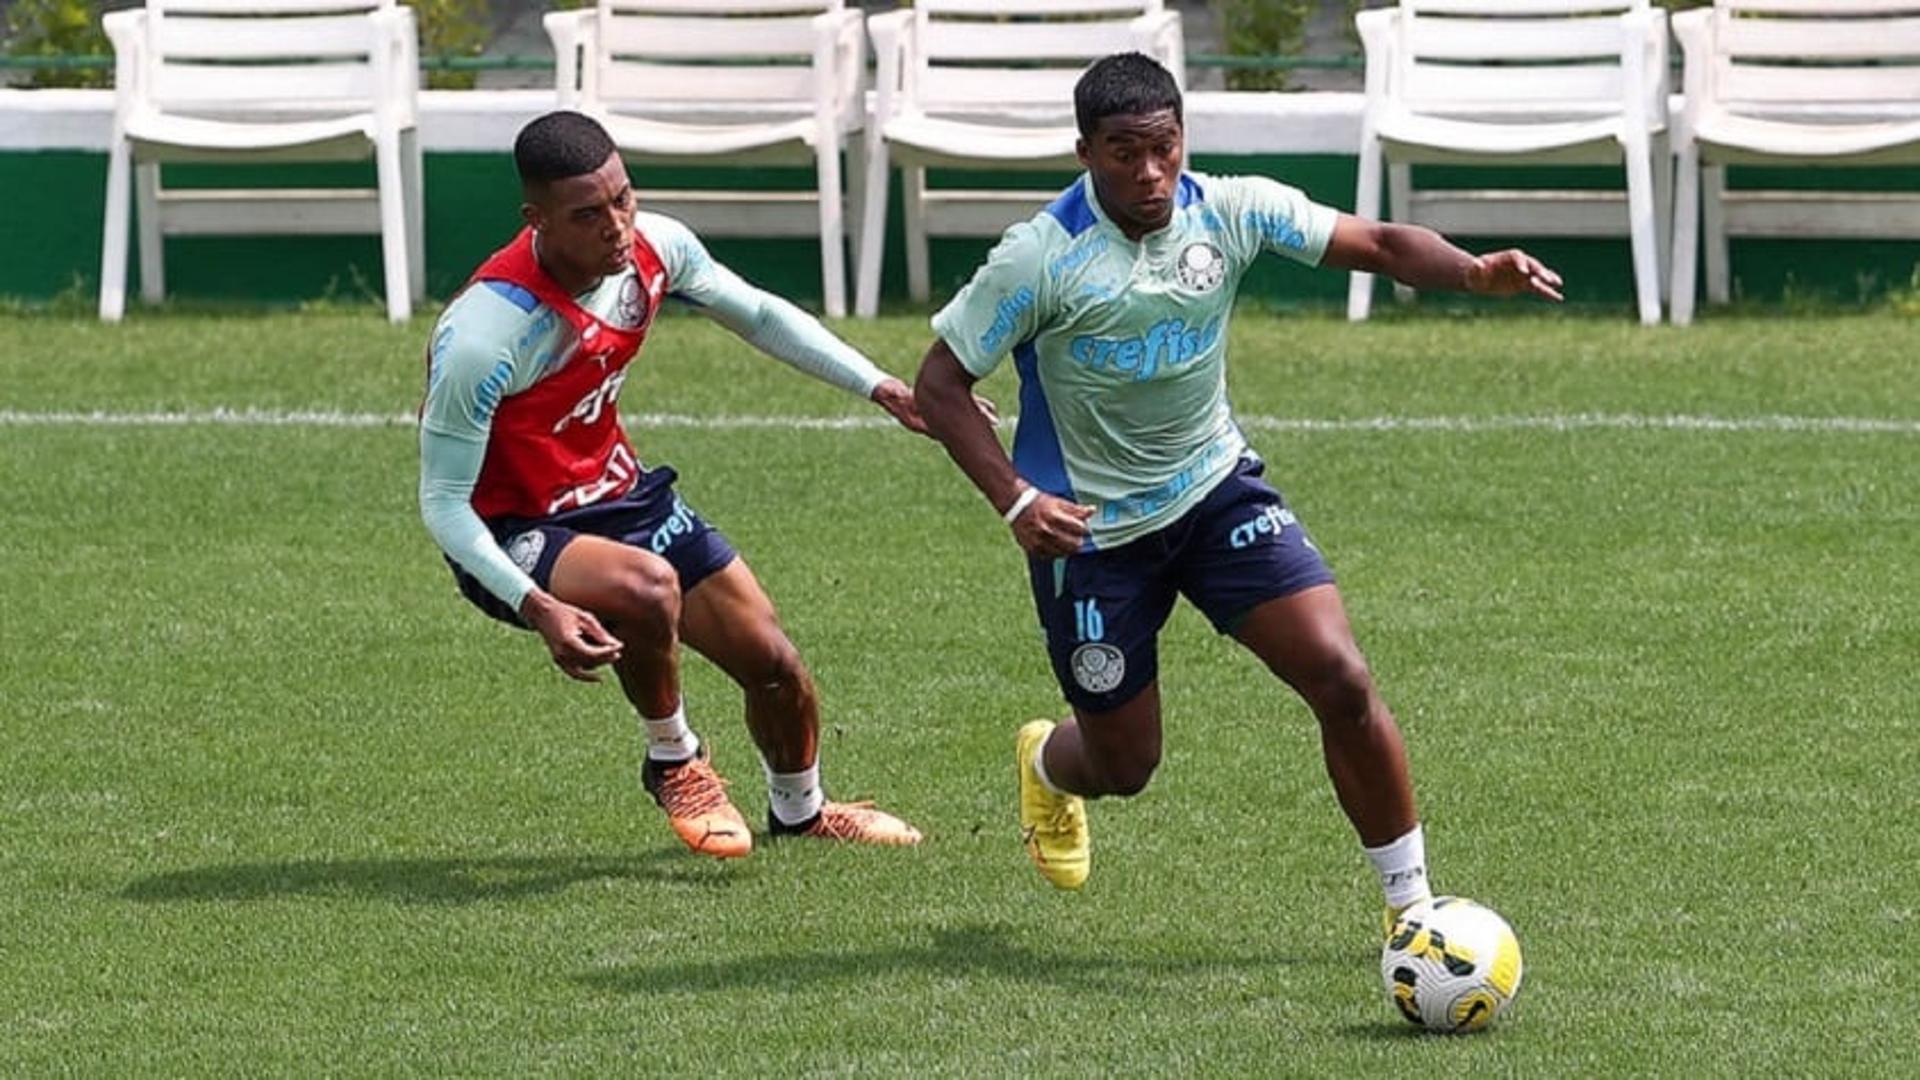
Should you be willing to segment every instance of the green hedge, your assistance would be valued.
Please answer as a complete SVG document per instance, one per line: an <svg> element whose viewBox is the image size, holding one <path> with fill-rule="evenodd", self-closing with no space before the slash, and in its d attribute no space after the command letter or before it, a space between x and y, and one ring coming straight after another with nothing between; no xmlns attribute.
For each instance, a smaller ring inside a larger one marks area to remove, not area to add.
<svg viewBox="0 0 1920 1080"><path fill-rule="evenodd" d="M12 56L99 56L111 52L98 18L104 11L138 5L141 0L13 0L7 11L3 51ZM1307 22L1324 0L1218 0L1213 5L1220 19L1224 52L1234 56L1298 56L1303 46ZM491 0L410 0L419 25L423 58L463 58L480 56L494 34ZM110 86L111 70L66 67L37 68L29 79L33 86ZM1285 89L1289 74L1282 70L1237 69L1227 72L1228 88L1239 90ZM429 71L426 85L435 88L470 88L476 79L474 71ZM1396 0L1343 0L1350 14L1365 7L1391 7ZM1677 9L1709 5L1713 0L1662 0L1664 6ZM593 0L554 0L549 6L559 9L587 6Z"/></svg>
<svg viewBox="0 0 1920 1080"><path fill-rule="evenodd" d="M11 56L80 56L109 54L111 49L100 23L101 9L130 6L125 0L104 5L98 0L14 0L8 8L4 32L4 52ZM33 70L28 84L35 87L104 87L112 84L111 69L60 68L48 67Z"/></svg>

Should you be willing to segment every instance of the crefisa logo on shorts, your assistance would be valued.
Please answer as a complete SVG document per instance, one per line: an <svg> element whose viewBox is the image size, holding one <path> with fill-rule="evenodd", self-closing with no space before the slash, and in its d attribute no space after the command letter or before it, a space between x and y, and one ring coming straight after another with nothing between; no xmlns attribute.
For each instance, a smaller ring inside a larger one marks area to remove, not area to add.
<svg viewBox="0 0 1920 1080"><path fill-rule="evenodd" d="M1077 647L1071 657L1071 667L1075 681L1083 689L1091 693L1106 693L1118 686L1125 674L1125 655L1115 646L1101 642L1088 642Z"/></svg>
<svg viewBox="0 0 1920 1080"><path fill-rule="evenodd" d="M1220 284L1224 276L1226 265L1222 251L1210 242L1201 241L1189 245L1181 252L1176 265L1176 275L1183 286L1196 292L1209 292Z"/></svg>
<svg viewBox="0 0 1920 1080"><path fill-rule="evenodd" d="M524 572L531 574L535 568L546 544L546 534L536 529L520 533L511 539L506 548L506 553L511 561Z"/></svg>

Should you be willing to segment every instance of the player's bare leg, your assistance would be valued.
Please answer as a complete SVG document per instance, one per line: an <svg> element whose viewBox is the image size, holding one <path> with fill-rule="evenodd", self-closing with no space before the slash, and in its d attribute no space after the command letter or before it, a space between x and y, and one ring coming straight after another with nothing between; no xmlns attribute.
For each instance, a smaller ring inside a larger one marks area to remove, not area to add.
<svg viewBox="0 0 1920 1080"><path fill-rule="evenodd" d="M1406 752L1400 730L1378 691L1355 639L1338 590L1332 585L1322 585L1258 605L1243 621L1235 636L1307 701L1319 723L1326 766L1339 801L1381 877L1389 909L1400 909L1428 895L1423 836L1419 827Z"/></svg>
<svg viewBox="0 0 1920 1080"><path fill-rule="evenodd" d="M723 858L744 856L751 851L751 831L725 794L725 782L711 767L686 719L680 691L678 644L683 601L676 572L666 560L636 547L596 537L574 537L556 560L551 578L552 590L558 598L594 613L623 644L623 655L614 667L626 695L638 711L647 734L648 752L642 775L644 786L666 812L676 833L693 851Z"/></svg>
<svg viewBox="0 0 1920 1080"><path fill-rule="evenodd" d="M1118 709L1095 714L1075 708L1071 717L1055 726L1045 745L1043 768L1050 782L1061 791L1092 798L1107 796L1132 796L1143 790L1160 763L1163 742L1160 699L1155 681Z"/></svg>
<svg viewBox="0 0 1920 1080"><path fill-rule="evenodd" d="M747 724L767 767L770 801L769 826L775 834L799 834L880 844L915 844L922 838L916 829L866 803L826 802L818 774L818 695L806 665L780 625L773 605L744 561L737 559L699 582L684 598L680 631L686 643L719 666L743 689Z"/></svg>
<svg viewBox="0 0 1920 1080"><path fill-rule="evenodd" d="M777 772L795 772L815 764L818 745L818 697L808 669L778 623L772 604L743 560L738 559L701 581L686 597L680 628L688 645L711 660L741 687L745 698L746 724L768 765Z"/></svg>
<svg viewBox="0 0 1920 1080"><path fill-rule="evenodd" d="M615 668L624 691L643 716L658 717L670 714L679 704L678 627L681 603L678 579L672 565L650 552L600 537L576 536L556 558L551 577L551 591L561 600L592 612L623 644L622 658Z"/></svg>

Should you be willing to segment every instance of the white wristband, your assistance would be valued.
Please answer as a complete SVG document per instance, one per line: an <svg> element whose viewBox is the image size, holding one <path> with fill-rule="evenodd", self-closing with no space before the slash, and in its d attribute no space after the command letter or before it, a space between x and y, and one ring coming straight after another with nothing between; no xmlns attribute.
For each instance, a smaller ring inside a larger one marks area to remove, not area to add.
<svg viewBox="0 0 1920 1080"><path fill-rule="evenodd" d="M1038 499L1041 493L1037 487L1027 485L1003 515L1003 519L1008 525L1012 525L1027 508Z"/></svg>

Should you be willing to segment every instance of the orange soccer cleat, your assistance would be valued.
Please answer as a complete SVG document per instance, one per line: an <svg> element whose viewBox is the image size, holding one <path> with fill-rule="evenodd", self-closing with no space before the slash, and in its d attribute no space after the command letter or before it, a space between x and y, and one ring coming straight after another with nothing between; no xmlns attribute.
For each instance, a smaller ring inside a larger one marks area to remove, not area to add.
<svg viewBox="0 0 1920 1080"><path fill-rule="evenodd" d="M684 843L694 852L718 858L736 858L748 855L752 847L751 833L744 819L725 794L727 782L712 768L704 752L683 764L662 763L648 759L642 771L643 786L666 812L671 826Z"/></svg>
<svg viewBox="0 0 1920 1080"><path fill-rule="evenodd" d="M785 837L789 835L885 846L912 846L922 842L922 833L899 818L875 808L871 801L851 803L825 802L819 814L805 827L788 826L769 815L770 832Z"/></svg>

